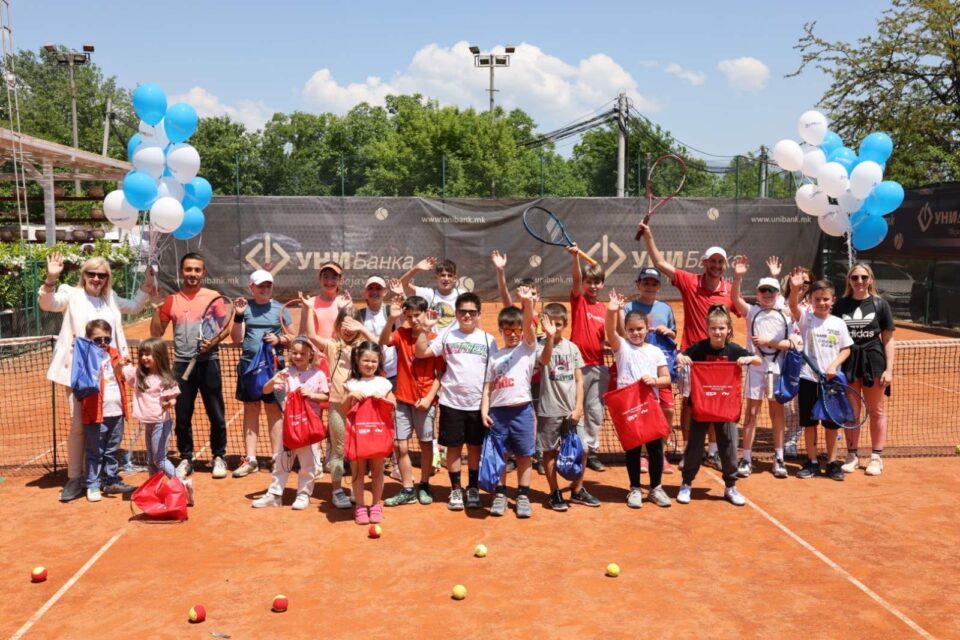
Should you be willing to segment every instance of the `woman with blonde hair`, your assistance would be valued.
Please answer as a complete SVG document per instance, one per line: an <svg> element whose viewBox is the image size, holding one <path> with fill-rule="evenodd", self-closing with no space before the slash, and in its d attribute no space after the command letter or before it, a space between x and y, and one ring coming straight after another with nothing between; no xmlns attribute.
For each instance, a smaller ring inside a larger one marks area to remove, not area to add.
<svg viewBox="0 0 960 640"><path fill-rule="evenodd" d="M117 296L112 289L112 274L108 261L102 257L91 257L82 264L80 280L77 286L64 285L56 286L63 269L64 260L60 253L52 253L47 260L47 273L39 291L39 305L42 311L63 313L64 318L46 378L66 387L71 418L71 425L67 441L68 461L68 481L58 497L63 503L84 495L83 471L84 435L79 402L70 392L70 381L75 337L83 335L88 322L95 319L104 319L113 329L112 344L125 359L129 354L123 328L123 314L136 314L143 310L150 295L157 293L153 269L147 269L142 286L132 300Z"/></svg>
<svg viewBox="0 0 960 640"><path fill-rule="evenodd" d="M865 473L872 476L880 475L883 469L882 456L887 428L886 397L890 395L895 354L894 323L890 306L876 291L874 275L870 266L864 263L855 263L847 272L844 294L833 307L832 314L843 319L854 342L850 356L842 366L851 387L858 389L863 394L870 422L872 452ZM859 447L860 429L844 430L848 452L846 461L842 468L845 473L854 473L859 467Z"/></svg>

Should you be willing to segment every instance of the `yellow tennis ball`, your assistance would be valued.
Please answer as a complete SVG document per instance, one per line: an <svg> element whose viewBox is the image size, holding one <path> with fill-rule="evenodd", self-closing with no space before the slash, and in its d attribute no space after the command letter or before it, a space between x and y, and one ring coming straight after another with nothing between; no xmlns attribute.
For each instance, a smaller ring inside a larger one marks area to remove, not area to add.
<svg viewBox="0 0 960 640"><path fill-rule="evenodd" d="M475 551L474 553L475 557L481 558L486 557L488 552L487 547L483 544L479 544L475 547Z"/></svg>
<svg viewBox="0 0 960 640"><path fill-rule="evenodd" d="M467 594L467 590L465 586L461 584L453 586L452 597L456 600L464 600Z"/></svg>
<svg viewBox="0 0 960 640"><path fill-rule="evenodd" d="M615 563L609 563L606 568L606 575L610 577L615 577L619 576L620 572L620 567Z"/></svg>

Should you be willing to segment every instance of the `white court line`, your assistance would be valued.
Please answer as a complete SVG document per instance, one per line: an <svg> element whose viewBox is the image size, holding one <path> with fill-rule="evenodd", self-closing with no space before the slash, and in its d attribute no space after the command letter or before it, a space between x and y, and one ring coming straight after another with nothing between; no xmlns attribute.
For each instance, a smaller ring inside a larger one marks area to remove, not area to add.
<svg viewBox="0 0 960 640"><path fill-rule="evenodd" d="M77 572L43 605L42 605L20 629L10 637L10 640L18 640L24 636L36 622L38 622L45 614L99 559L123 534L127 530L124 528L119 531L110 538Z"/></svg>
<svg viewBox="0 0 960 640"><path fill-rule="evenodd" d="M752 500L748 499L747 504L772 524L856 587L913 630L920 636L929 640L936 640L936 638L907 616L815 547L786 526ZM714 472L708 472L708 476L723 487L724 485L723 479Z"/></svg>
<svg viewBox="0 0 960 640"><path fill-rule="evenodd" d="M15 469L11 473L10 475L14 475L25 467L31 464L37 460L53 452L55 448L65 447L68 442L64 441L57 444L57 447L52 447L45 451L35 456L29 460L25 462Z"/></svg>
<svg viewBox="0 0 960 640"><path fill-rule="evenodd" d="M230 419L226 421L225 425L225 429L229 429L233 422L241 415L243 410L239 409ZM195 458L200 458L206 451L208 447L209 443L208 441L198 452L195 453Z"/></svg>

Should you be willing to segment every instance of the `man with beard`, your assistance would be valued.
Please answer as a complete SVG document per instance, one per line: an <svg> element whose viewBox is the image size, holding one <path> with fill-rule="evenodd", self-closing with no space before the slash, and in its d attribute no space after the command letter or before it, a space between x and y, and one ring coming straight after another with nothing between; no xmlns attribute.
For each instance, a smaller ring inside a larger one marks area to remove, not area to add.
<svg viewBox="0 0 960 640"><path fill-rule="evenodd" d="M176 470L181 479L192 474L194 453L192 423L196 397L199 391L210 423L210 445L213 458L212 477L219 479L227 476L225 457L227 440L218 345L220 337L199 345L200 354L191 375L184 381L181 376L198 348L197 338L200 330L200 319L208 304L220 293L202 286L205 273L205 260L199 253L188 253L180 260L180 276L182 283L180 290L166 297L163 304L155 308L151 323L151 336L162 337L169 323L173 321L174 355L174 373L180 388L180 394L177 398L175 431L181 460Z"/></svg>
<svg viewBox="0 0 960 640"><path fill-rule="evenodd" d="M649 257L654 266L681 292L683 308L683 329L680 351L684 351L693 344L708 338L706 317L711 305L722 304L735 315L741 315L731 297L732 285L723 277L727 266L727 255L723 248L716 246L710 247L701 257L702 274L696 274L677 268L665 259L656 246L653 234L648 225L640 224ZM704 463L720 470L720 460L712 427L708 433L708 455ZM683 398L681 412L681 425L684 441L687 439L690 421L690 407L688 398Z"/></svg>

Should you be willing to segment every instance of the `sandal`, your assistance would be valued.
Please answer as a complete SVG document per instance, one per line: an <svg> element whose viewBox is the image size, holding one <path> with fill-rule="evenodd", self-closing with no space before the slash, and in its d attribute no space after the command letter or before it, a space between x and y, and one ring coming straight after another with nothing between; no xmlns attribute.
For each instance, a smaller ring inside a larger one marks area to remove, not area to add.
<svg viewBox="0 0 960 640"><path fill-rule="evenodd" d="M355 523L359 525L365 525L370 524L371 520L366 506L357 506L355 509Z"/></svg>
<svg viewBox="0 0 960 640"><path fill-rule="evenodd" d="M377 503L369 508L369 522L376 524L382 522L383 518L383 512L382 507L380 503Z"/></svg>

